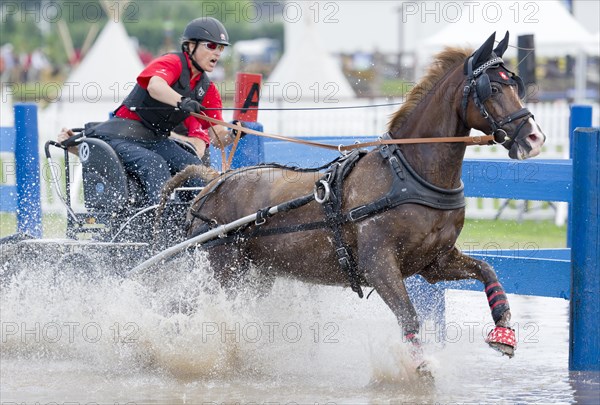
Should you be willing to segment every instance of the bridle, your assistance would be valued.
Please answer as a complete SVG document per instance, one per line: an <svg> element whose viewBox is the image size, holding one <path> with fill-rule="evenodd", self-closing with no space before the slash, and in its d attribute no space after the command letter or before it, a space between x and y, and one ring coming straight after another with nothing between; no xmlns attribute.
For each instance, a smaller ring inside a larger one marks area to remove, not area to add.
<svg viewBox="0 0 600 405"><path fill-rule="evenodd" d="M490 126L495 143L502 144L506 149L510 149L517 138L519 133L530 117L533 118L533 114L525 107L520 109L504 118L497 121L489 112L484 105L485 101L492 95L492 90L490 78L486 71L491 68L501 67L511 74L511 79L517 84L518 94L521 99L524 95L524 85L521 78L506 68L502 57L495 57L491 59L475 69L473 69L473 56L471 56L466 63L467 71L466 83L463 89L463 95L461 105L461 111L463 122L466 124L467 107L470 93L473 92L473 100L480 113ZM507 132L503 127L508 124L519 119L523 119L512 137L509 137Z"/></svg>

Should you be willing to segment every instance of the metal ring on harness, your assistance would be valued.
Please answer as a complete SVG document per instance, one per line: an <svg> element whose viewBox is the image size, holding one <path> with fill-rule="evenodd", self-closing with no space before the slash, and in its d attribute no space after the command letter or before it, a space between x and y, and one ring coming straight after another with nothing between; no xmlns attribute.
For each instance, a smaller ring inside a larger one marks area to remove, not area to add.
<svg viewBox="0 0 600 405"><path fill-rule="evenodd" d="M315 201L319 203L320 204L322 204L328 201L330 197L330 192L331 192L330 188L329 183L323 180L319 180L319 182L315 184L314 195ZM320 186L322 186L323 187L324 193L323 197L319 197L319 192L321 188Z"/></svg>
<svg viewBox="0 0 600 405"><path fill-rule="evenodd" d="M493 132L494 138L494 143L502 145L511 140L506 131L501 128L500 128ZM498 134L503 138L501 138L502 140L501 142L497 140L499 138L495 135ZM505 134L504 135L503 137L501 133Z"/></svg>

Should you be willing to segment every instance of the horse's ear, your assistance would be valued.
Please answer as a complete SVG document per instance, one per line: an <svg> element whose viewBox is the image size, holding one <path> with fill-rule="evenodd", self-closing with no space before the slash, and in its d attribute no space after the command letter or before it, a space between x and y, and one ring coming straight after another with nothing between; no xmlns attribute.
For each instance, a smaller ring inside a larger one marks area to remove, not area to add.
<svg viewBox="0 0 600 405"><path fill-rule="evenodd" d="M481 47L474 52L473 57L473 65L472 63L473 70L479 66L489 60L493 47L495 39L495 31L484 43Z"/></svg>
<svg viewBox="0 0 600 405"><path fill-rule="evenodd" d="M504 53L508 47L509 39L509 32L507 31L505 35L504 39L502 39L494 50L494 52L498 57L502 57Z"/></svg>

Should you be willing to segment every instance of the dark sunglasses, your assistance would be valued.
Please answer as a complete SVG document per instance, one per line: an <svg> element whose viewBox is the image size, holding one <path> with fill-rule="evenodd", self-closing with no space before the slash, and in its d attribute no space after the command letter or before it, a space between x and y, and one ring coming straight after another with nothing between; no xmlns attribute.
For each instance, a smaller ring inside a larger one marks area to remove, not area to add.
<svg viewBox="0 0 600 405"><path fill-rule="evenodd" d="M217 50L217 49L222 52L225 48L225 45L219 44L212 42L201 42L207 49L212 50Z"/></svg>

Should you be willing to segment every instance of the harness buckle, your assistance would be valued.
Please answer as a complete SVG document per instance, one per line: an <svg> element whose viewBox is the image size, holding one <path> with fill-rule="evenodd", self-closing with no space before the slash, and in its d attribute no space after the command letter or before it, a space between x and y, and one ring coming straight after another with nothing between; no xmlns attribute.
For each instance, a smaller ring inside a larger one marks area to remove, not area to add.
<svg viewBox="0 0 600 405"><path fill-rule="evenodd" d="M402 169L402 164L401 166L400 161L396 155L393 155L389 157L389 162L398 178L403 181L406 179L406 175Z"/></svg>
<svg viewBox="0 0 600 405"><path fill-rule="evenodd" d="M348 214L348 216L351 221L355 222L363 218L367 217L367 214L365 210L364 212L364 208L367 206L365 205L352 209Z"/></svg>
<svg viewBox="0 0 600 405"><path fill-rule="evenodd" d="M265 222L266 224L266 218L270 216L269 211L270 208L266 208L264 209L258 210L256 214L255 225L259 226L264 224Z"/></svg>
<svg viewBox="0 0 600 405"><path fill-rule="evenodd" d="M343 247L336 249L336 253L338 257L338 262L343 266L348 266L350 265L349 256L347 249Z"/></svg>
<svg viewBox="0 0 600 405"><path fill-rule="evenodd" d="M350 267L350 263L348 257L342 257L338 259L339 264L343 267L341 268L348 268Z"/></svg>

